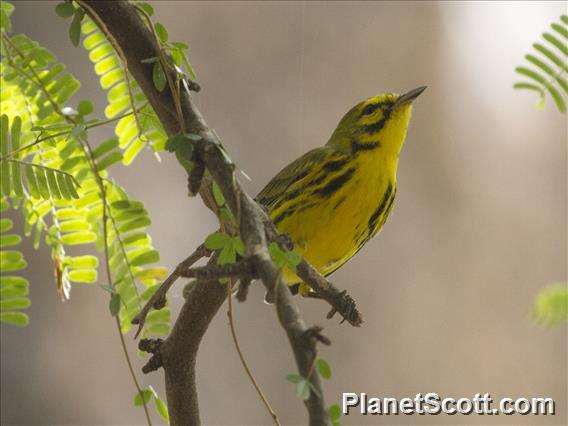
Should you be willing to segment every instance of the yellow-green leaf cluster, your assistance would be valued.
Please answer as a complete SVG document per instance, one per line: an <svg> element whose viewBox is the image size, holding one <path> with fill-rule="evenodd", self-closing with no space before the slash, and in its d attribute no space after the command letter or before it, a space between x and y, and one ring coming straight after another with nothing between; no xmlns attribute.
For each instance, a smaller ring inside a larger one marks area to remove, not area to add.
<svg viewBox="0 0 568 426"><path fill-rule="evenodd" d="M527 80L514 83L514 88L534 91L539 94L538 108L543 108L546 93L550 94L560 112L566 112L566 97L568 93L568 82L565 77L568 72L568 15L562 15L559 22L553 22L550 26L551 30L542 34L543 41L532 44L535 52L525 55L528 66L519 66L514 70Z"/></svg>

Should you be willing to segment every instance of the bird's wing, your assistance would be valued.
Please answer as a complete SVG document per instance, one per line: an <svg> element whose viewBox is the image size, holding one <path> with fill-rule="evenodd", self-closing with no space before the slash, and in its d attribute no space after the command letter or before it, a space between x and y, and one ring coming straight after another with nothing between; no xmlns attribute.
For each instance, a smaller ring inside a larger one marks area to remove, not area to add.
<svg viewBox="0 0 568 426"><path fill-rule="evenodd" d="M329 161L336 161L341 157L347 157L333 148L325 146L311 150L288 165L279 172L260 192L256 197L256 201L265 206L269 207L284 194L290 190L290 189L303 186L305 182L311 181L317 174L322 172L322 167L315 167L319 164L321 165Z"/></svg>

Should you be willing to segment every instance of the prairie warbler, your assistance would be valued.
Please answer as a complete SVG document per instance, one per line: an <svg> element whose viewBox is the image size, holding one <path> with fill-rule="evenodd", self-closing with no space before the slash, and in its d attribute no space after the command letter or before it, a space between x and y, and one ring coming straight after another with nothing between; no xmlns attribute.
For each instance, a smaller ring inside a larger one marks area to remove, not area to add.
<svg viewBox="0 0 568 426"><path fill-rule="evenodd" d="M396 176L399 153L404 142L412 108L412 103L427 87L420 87L401 95L390 93L372 97L351 108L341 120L325 146L311 150L281 170L256 197L257 201L266 207L279 232L288 234L294 243L297 251L325 276L329 275L344 264L381 230L393 206L396 190ZM300 279L291 271L284 271L284 280L306 294L308 288L301 285Z"/></svg>

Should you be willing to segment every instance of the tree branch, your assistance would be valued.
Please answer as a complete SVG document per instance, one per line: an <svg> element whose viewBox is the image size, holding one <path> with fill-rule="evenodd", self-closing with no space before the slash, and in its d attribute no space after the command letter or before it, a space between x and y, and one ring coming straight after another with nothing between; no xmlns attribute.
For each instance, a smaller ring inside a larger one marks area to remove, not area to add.
<svg viewBox="0 0 568 426"><path fill-rule="evenodd" d="M316 392L310 392L310 398L305 402L309 415L309 423L313 425L326 425L328 420L318 373L309 374L316 356L316 339L300 317L298 308L287 285L281 279L280 272L271 261L267 245L265 223L270 222L264 210L244 192L235 177L235 167L227 157L217 136L208 126L187 92L182 92L177 100L168 86L160 93L154 86L152 76L152 64L142 63L144 59L160 57L161 53L158 44L131 4L125 1L95 1L79 0L78 5L88 3L87 13L96 15L94 21L105 26L124 53L129 70L140 86L169 135L178 134L183 127L189 133L199 135L200 139L194 142L194 153L198 162L202 162L220 188L228 207L239 220L241 237L246 247L246 253L255 263L255 269L267 289L275 294L277 314L291 344L300 375L309 378ZM170 335L161 345L154 356L159 355L165 371L167 398L172 424L200 424L195 379L195 364L199 344L211 321L226 297L226 287L215 281L201 281L191 288ZM176 110L176 99L181 106L185 123L179 123ZM202 182L200 193L206 204L210 203ZM173 76L173 71L167 67L166 72Z"/></svg>

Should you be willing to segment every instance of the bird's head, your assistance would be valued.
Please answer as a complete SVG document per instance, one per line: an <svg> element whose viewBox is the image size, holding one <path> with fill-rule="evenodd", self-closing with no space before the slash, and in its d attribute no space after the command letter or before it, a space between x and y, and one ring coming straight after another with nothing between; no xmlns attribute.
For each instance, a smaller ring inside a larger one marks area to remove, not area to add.
<svg viewBox="0 0 568 426"><path fill-rule="evenodd" d="M350 154L356 154L374 151L379 149L387 155L391 154L398 155L404 142L413 102L427 87L423 86L401 95L393 93L382 94L366 99L349 110L341 120L329 141L328 145Z"/></svg>

